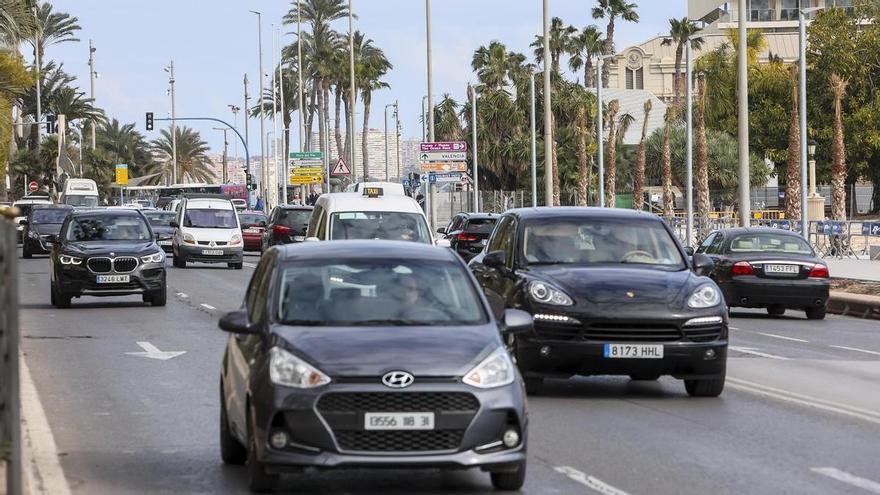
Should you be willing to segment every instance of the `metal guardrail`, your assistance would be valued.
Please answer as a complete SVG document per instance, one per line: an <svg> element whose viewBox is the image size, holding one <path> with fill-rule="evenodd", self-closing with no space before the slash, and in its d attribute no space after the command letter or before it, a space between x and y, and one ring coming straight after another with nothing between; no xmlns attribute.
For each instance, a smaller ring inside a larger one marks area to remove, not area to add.
<svg viewBox="0 0 880 495"><path fill-rule="evenodd" d="M15 227L12 222L18 211L12 208L0 209L0 459L6 460L7 468L6 476L7 480L6 495L21 495L22 453L21 445L19 375L18 281L17 272L18 253Z"/></svg>

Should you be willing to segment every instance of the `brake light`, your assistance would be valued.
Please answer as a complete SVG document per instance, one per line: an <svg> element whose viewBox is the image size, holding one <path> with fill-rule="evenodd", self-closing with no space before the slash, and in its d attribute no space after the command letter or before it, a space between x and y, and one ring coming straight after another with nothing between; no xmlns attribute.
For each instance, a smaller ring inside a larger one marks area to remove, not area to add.
<svg viewBox="0 0 880 495"><path fill-rule="evenodd" d="M459 241L470 242L474 242L478 240L477 236L471 234L465 233L460 233L456 235L456 240Z"/></svg>
<svg viewBox="0 0 880 495"><path fill-rule="evenodd" d="M752 266L749 262L741 261L734 264L731 270L731 276L737 276L754 275L754 271Z"/></svg>
<svg viewBox="0 0 880 495"><path fill-rule="evenodd" d="M291 231L292 230L288 227L280 225L275 225L272 230L275 235L289 235Z"/></svg>
<svg viewBox="0 0 880 495"><path fill-rule="evenodd" d="M813 267L809 273L809 278L829 278L829 271L826 265L817 264L813 266Z"/></svg>

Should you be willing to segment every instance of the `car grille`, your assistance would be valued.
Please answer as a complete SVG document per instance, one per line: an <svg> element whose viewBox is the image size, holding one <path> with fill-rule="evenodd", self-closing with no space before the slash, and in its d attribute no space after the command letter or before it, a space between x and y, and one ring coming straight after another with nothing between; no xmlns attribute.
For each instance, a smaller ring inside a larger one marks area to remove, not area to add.
<svg viewBox="0 0 880 495"><path fill-rule="evenodd" d="M396 393L378 392L376 393L331 393L323 396L319 401L317 407L321 413L362 411L367 412L402 412L447 411L475 411L479 409L479 402L471 393L442 393L402 392Z"/></svg>
<svg viewBox="0 0 880 495"><path fill-rule="evenodd" d="M113 266L115 271L119 273L128 273L133 271L137 268L138 264L138 260L133 257L120 257L113 260Z"/></svg>
<svg viewBox="0 0 880 495"><path fill-rule="evenodd" d="M616 322L596 322L583 325L569 325L547 322L535 322L535 333L542 339L562 341L630 342L673 342L685 339L696 342L707 342L717 340L722 335L722 325L680 328L678 324L672 323Z"/></svg>
<svg viewBox="0 0 880 495"><path fill-rule="evenodd" d="M97 273L109 273L112 269L112 262L110 258L102 257L98 257L96 258L90 258L87 263L88 267L92 272Z"/></svg>
<svg viewBox="0 0 880 495"><path fill-rule="evenodd" d="M465 430L433 430L429 431L341 431L335 432L337 441L341 449L349 451L376 452L394 452L445 451L457 449L461 442Z"/></svg>
<svg viewBox="0 0 880 495"><path fill-rule="evenodd" d="M213 240L215 246L226 246L228 243L225 241L214 241ZM212 241L197 241L198 245L210 246L212 242Z"/></svg>

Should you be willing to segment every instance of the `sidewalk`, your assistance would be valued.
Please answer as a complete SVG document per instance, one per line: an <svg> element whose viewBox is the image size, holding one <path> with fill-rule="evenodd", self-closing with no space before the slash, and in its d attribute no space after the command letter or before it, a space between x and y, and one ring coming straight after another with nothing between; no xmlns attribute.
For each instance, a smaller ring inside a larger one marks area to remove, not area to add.
<svg viewBox="0 0 880 495"><path fill-rule="evenodd" d="M843 278L876 282L880 282L880 261L873 261L866 258L857 259L853 258L835 259L837 258L825 258L823 259L827 264L832 278Z"/></svg>

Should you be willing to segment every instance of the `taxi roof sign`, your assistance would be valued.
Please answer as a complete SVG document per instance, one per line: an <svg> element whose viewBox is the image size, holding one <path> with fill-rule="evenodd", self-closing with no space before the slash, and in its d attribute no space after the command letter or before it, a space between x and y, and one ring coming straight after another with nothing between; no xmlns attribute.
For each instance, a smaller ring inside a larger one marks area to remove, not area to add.
<svg viewBox="0 0 880 495"><path fill-rule="evenodd" d="M365 187L363 191L363 195L372 198L380 197L384 195L384 189L380 187Z"/></svg>

